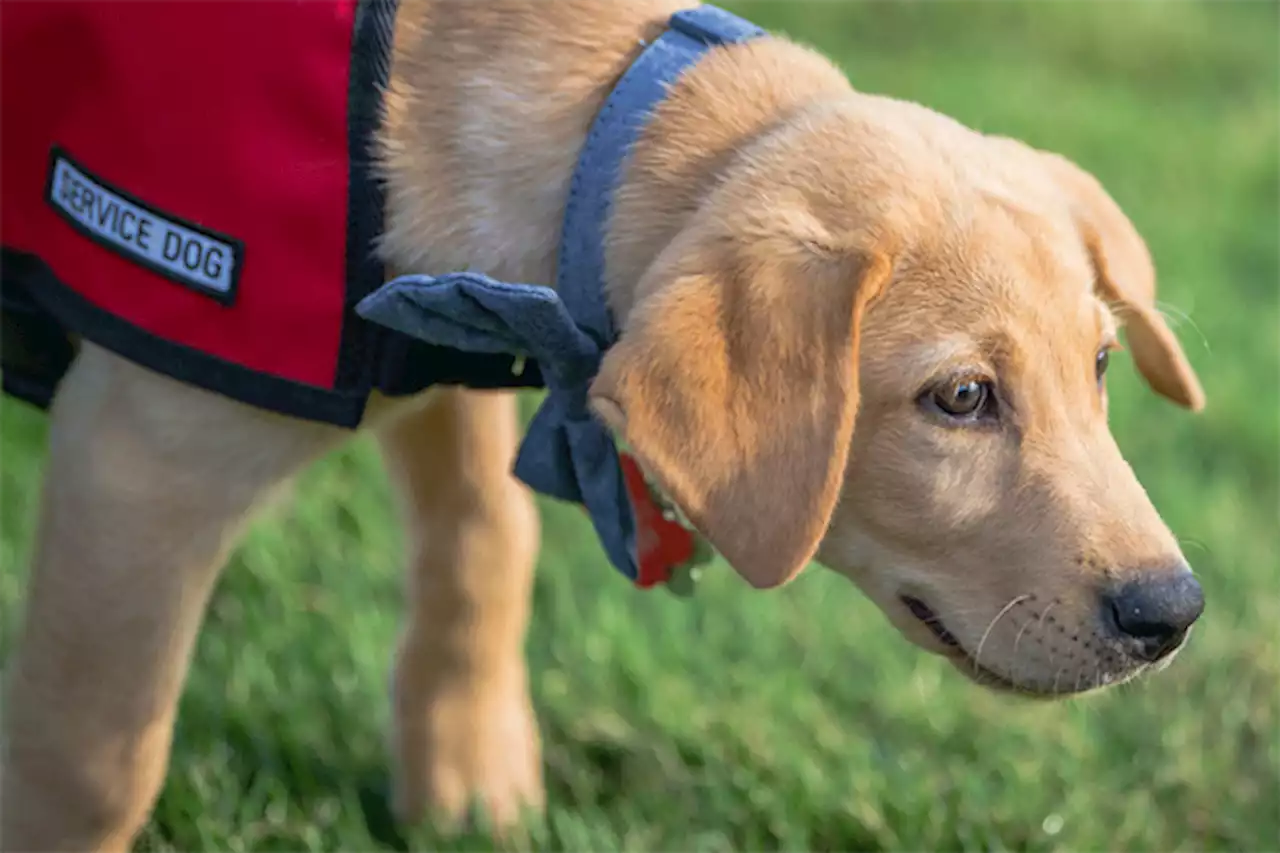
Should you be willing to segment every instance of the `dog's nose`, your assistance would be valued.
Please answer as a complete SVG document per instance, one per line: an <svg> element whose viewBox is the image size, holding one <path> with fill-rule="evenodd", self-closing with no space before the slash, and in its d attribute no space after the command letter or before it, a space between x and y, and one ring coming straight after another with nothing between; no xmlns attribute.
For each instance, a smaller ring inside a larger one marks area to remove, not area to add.
<svg viewBox="0 0 1280 853"><path fill-rule="evenodd" d="M1118 635L1133 642L1133 654L1147 661L1154 662L1166 656L1176 649L1203 611L1204 599L1202 588L1188 568L1182 568L1174 572L1166 571L1153 572L1127 581L1104 596L1104 608Z"/></svg>

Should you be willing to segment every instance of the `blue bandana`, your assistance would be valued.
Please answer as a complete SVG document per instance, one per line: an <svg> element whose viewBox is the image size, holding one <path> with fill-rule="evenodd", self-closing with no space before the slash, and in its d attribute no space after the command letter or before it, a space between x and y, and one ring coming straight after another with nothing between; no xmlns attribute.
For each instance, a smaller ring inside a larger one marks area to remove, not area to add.
<svg viewBox="0 0 1280 853"><path fill-rule="evenodd" d="M706 5L673 14L668 29L645 49L618 82L596 118L580 154L572 182L563 223L556 288L500 282L478 273L463 272L439 276L411 275L394 279L362 300L355 310L363 318L428 342L466 352L515 354L538 362L549 392L530 424L514 465L515 476L539 493L584 505L611 563L632 581L637 579L636 524L613 437L588 409L588 388L616 334L604 295L604 229L624 160L655 107L678 76L716 45L745 41L763 34L760 28L713 6Z"/></svg>

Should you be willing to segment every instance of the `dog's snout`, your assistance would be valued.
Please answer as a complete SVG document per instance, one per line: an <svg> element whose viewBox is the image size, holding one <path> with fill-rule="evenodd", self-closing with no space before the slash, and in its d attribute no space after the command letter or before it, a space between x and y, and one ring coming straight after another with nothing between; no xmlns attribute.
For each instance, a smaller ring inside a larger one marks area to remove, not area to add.
<svg viewBox="0 0 1280 853"><path fill-rule="evenodd" d="M1205 607L1202 588L1189 569L1185 567L1173 572L1165 571L1151 572L1129 580L1104 595L1104 610L1117 635L1131 642L1134 655L1152 663L1166 656L1178 647Z"/></svg>

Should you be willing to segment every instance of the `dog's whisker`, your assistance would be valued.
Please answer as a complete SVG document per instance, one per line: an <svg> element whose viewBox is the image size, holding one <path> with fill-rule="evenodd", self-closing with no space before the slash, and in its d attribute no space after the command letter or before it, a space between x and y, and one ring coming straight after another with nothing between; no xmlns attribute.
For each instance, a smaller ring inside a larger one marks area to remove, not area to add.
<svg viewBox="0 0 1280 853"><path fill-rule="evenodd" d="M991 633L998 621L1020 603L1028 599L1029 595L1024 594L1013 598L1005 605L1001 609L989 623L980 640L974 655L975 665L981 665L981 656L985 645Z"/></svg>
<svg viewBox="0 0 1280 853"><path fill-rule="evenodd" d="M1011 657L1016 662L1019 652L1019 644L1031 622L1028 620L1022 624L1015 637L1013 645Z"/></svg>
<svg viewBox="0 0 1280 853"><path fill-rule="evenodd" d="M1060 666L1055 672L1050 693L1055 694L1055 695L1060 693L1059 687L1060 679L1066 668L1065 666Z"/></svg>
<svg viewBox="0 0 1280 853"><path fill-rule="evenodd" d="M1053 607L1058 603L1056 599L1049 603L1042 612L1037 623L1037 627L1036 628L1037 632L1042 631L1045 621Z"/></svg>
<svg viewBox="0 0 1280 853"><path fill-rule="evenodd" d="M1198 548L1207 555L1211 553L1209 547L1204 543L1198 540L1188 537L1178 536L1177 539L1179 545L1185 545L1194 546Z"/></svg>

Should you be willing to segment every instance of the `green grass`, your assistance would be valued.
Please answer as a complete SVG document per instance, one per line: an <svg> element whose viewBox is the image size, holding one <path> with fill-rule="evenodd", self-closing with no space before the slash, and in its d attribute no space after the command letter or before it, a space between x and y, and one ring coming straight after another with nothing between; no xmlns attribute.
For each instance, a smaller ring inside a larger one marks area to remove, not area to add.
<svg viewBox="0 0 1280 853"><path fill-rule="evenodd" d="M1147 236L1161 272L1161 301L1191 318L1178 328L1210 396L1203 416L1185 415L1146 392L1122 357L1112 372L1113 423L1121 445L1202 576L1209 607L1190 648L1163 674L1094 698L1061 704L1026 704L985 693L899 639L875 609L842 581L814 569L781 593L754 594L721 569L692 603L632 591L608 569L577 509L549 504L529 654L543 733L550 805L536 844L549 849L785 849L1274 850L1280 847L1280 588L1277 473L1280 469L1280 313L1278 309L1280 6L1261 3L784 3L738 6L754 19L816 44L844 63L857 87L923 102L983 130L1003 132L1069 155L1100 176ZM256 526L234 558L215 597L183 702L170 780L142 843L150 849L376 849L395 845L440 849L425 829L397 839L386 816L384 750L388 662L398 622L400 544L386 483L370 444L361 441L305 474L292 502ZM42 463L44 416L10 403L0 415L3 438L0 607L7 636L18 605ZM452 843L458 849L484 848L475 836Z"/></svg>

